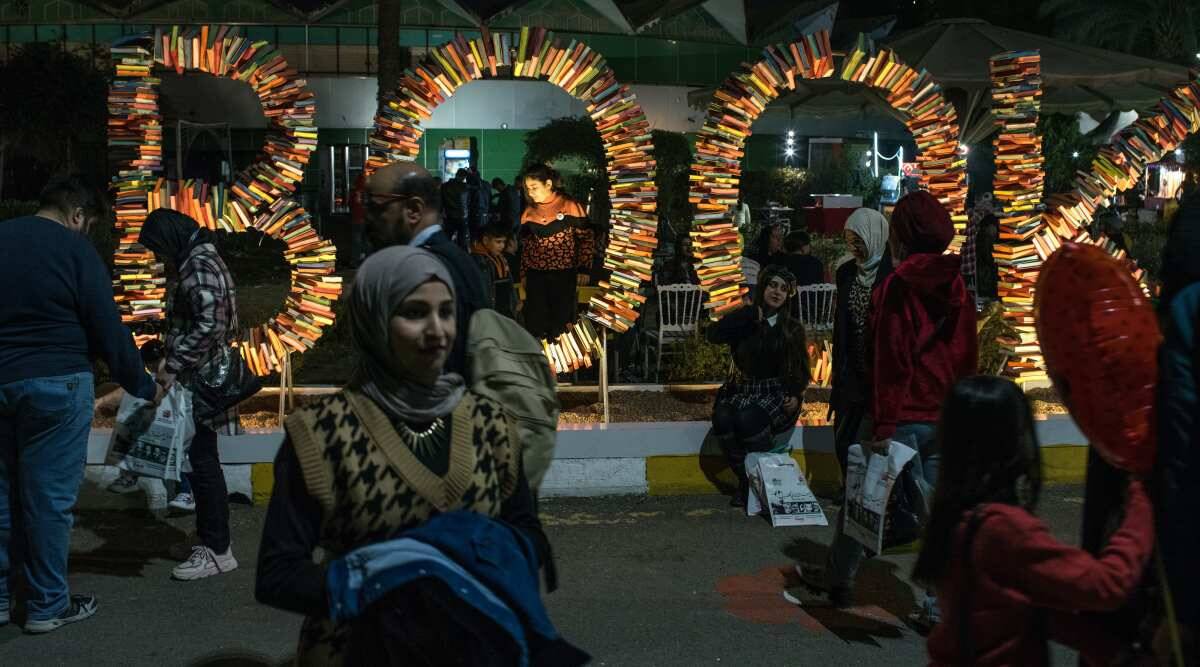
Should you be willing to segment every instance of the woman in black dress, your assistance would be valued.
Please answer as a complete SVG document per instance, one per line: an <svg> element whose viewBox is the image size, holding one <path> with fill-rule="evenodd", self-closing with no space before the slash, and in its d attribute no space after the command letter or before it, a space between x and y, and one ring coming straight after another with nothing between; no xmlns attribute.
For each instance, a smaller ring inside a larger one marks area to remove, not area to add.
<svg viewBox="0 0 1200 667"><path fill-rule="evenodd" d="M738 479L739 488L733 503L744 504L749 491L744 461L748 453L770 451L773 437L794 427L810 377L805 332L802 324L792 313L796 279L782 267L768 266L761 272L753 303L725 316L706 331L709 342L729 345L733 356L734 366L731 377L718 391L713 410L713 432Z"/></svg>

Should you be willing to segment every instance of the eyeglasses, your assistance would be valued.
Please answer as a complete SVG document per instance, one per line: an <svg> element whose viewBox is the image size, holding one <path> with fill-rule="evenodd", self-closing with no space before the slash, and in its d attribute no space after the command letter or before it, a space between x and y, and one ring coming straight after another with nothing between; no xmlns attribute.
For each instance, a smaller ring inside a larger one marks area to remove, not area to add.
<svg viewBox="0 0 1200 667"><path fill-rule="evenodd" d="M413 198L415 197L411 195L393 194L384 193L380 194L363 191L357 194L359 203L365 207L375 209L384 207L393 201L401 201ZM382 203L378 200L384 200Z"/></svg>

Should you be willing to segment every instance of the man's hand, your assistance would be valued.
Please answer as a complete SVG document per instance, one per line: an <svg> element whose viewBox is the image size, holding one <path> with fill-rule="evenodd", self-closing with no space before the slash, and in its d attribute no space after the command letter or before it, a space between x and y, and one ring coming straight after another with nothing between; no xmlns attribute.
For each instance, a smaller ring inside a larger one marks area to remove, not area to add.
<svg viewBox="0 0 1200 667"><path fill-rule="evenodd" d="M589 276L586 274L577 274L577 286L587 286L590 280Z"/></svg>
<svg viewBox="0 0 1200 667"><path fill-rule="evenodd" d="M124 394L123 390L119 388L104 395L95 401L94 406L94 413L115 412Z"/></svg>
<svg viewBox="0 0 1200 667"><path fill-rule="evenodd" d="M798 411L800 406L800 400L794 396L788 396L783 403L784 410L789 413L793 413Z"/></svg>
<svg viewBox="0 0 1200 667"><path fill-rule="evenodd" d="M162 401L166 393L166 389L161 385L156 383L156 391L155 396L153 400L154 405L159 405Z"/></svg>

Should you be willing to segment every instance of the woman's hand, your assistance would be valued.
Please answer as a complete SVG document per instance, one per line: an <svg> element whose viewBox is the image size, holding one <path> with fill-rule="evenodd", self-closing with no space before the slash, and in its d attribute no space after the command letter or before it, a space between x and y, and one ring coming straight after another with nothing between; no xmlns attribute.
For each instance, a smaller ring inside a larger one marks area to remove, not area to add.
<svg viewBox="0 0 1200 667"><path fill-rule="evenodd" d="M783 406L785 411L789 413L794 413L798 411L800 407L800 400L794 396L788 396L784 401Z"/></svg>
<svg viewBox="0 0 1200 667"><path fill-rule="evenodd" d="M166 367L165 358L159 365L155 377L155 381L165 390L170 388L174 383L176 376L175 374L168 371Z"/></svg>
<svg viewBox="0 0 1200 667"><path fill-rule="evenodd" d="M887 455L890 448L891 438L884 438L879 440L870 440L863 443L869 450L876 454L883 455Z"/></svg>

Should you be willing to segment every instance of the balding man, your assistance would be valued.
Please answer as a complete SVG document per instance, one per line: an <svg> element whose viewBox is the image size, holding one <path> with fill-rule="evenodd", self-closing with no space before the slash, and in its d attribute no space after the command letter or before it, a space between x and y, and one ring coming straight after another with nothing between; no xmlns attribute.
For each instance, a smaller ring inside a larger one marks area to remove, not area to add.
<svg viewBox="0 0 1200 667"><path fill-rule="evenodd" d="M492 308L482 276L475 262L444 233L440 224L440 194L438 181L424 168L409 162L399 162L380 169L369 178L362 202L367 224L366 234L375 250L394 245L409 245L423 248L438 256L450 272L455 285L456 305L456 339L446 367L447 371L460 373L469 379L466 366L466 352L467 328L471 317L477 309Z"/></svg>

